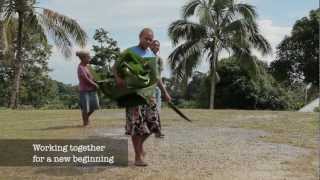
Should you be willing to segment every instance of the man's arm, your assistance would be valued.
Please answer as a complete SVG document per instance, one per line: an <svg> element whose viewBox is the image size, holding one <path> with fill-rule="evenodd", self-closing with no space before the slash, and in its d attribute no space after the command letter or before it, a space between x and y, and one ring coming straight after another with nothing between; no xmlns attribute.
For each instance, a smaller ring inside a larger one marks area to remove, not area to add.
<svg viewBox="0 0 320 180"><path fill-rule="evenodd" d="M161 72L163 69L163 59L159 56L157 56L157 60L158 60L157 64L159 73L158 78L157 84L160 89L165 96L165 98L167 102L171 102L172 99L165 87L163 81L162 83Z"/></svg>
<svg viewBox="0 0 320 180"><path fill-rule="evenodd" d="M167 102L171 102L172 99L165 87L163 83L161 78L159 78L157 82L157 84L161 91L165 94L165 98Z"/></svg>

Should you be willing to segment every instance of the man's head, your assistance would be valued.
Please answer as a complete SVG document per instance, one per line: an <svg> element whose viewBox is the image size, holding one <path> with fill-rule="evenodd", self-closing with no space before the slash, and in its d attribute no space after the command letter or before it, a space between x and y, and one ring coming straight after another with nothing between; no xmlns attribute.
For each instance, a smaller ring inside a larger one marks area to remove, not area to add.
<svg viewBox="0 0 320 180"><path fill-rule="evenodd" d="M159 52L160 48L160 42L158 40L154 40L151 45L150 48L153 52L155 54L157 54Z"/></svg>
<svg viewBox="0 0 320 180"><path fill-rule="evenodd" d="M146 49L151 46L151 43L152 45L154 35L152 30L149 28L145 28L140 32L139 37L139 41L140 39L139 45L141 48Z"/></svg>

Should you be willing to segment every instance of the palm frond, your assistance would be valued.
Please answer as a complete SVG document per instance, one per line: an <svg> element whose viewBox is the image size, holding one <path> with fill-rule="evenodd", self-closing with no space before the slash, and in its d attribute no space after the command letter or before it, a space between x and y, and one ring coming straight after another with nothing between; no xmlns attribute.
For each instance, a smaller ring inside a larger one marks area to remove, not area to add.
<svg viewBox="0 0 320 180"><path fill-rule="evenodd" d="M7 0L1 0L0 3L0 15L1 19L0 20L2 19L2 15L4 11L4 10L8 4L10 2Z"/></svg>
<svg viewBox="0 0 320 180"><path fill-rule="evenodd" d="M46 24L58 27L70 38L73 40L82 47L84 47L86 44L87 39L87 35L86 33L75 20L48 9L43 9L43 13L42 20L45 21L49 21L51 22Z"/></svg>
<svg viewBox="0 0 320 180"><path fill-rule="evenodd" d="M9 50L14 48L14 42L16 38L16 33L17 25L16 21L12 18L11 18L4 22L3 27L4 25L3 30L4 30L3 33L4 37L3 37L5 49L5 51L9 51Z"/></svg>
<svg viewBox="0 0 320 180"><path fill-rule="evenodd" d="M227 9L224 12L223 19L221 25L223 27L227 26L230 23L234 21L232 20L242 19L242 18L249 22L250 23L255 23L256 17L257 19L257 14L254 6L248 4L240 3L235 3L234 0L229 0Z"/></svg>
<svg viewBox="0 0 320 180"><path fill-rule="evenodd" d="M209 1L210 4L209 4L215 11L220 13L224 11L230 7L231 6L232 6L233 1L231 0L216 0L212 1L211 2Z"/></svg>
<svg viewBox="0 0 320 180"><path fill-rule="evenodd" d="M2 41L3 49L2 56L3 54L5 58L3 58L6 62L4 63L9 63L7 64L13 63L15 51L15 42L16 38L17 22L12 18L11 18L6 21L3 22L3 34Z"/></svg>
<svg viewBox="0 0 320 180"><path fill-rule="evenodd" d="M234 12L236 12L244 18L251 21L255 21L255 20L257 17L258 16L254 6L248 4L242 3L237 3L239 4L234 4L233 9Z"/></svg>
<svg viewBox="0 0 320 180"><path fill-rule="evenodd" d="M4 21L7 21L15 15L16 15L15 13L16 11L14 3L11 1L9 1L9 2L4 9L2 15L2 19L4 19Z"/></svg>
<svg viewBox="0 0 320 180"><path fill-rule="evenodd" d="M201 58L202 56L201 55L202 51L196 51L194 52L192 53L194 54L191 54L187 57L185 61L186 61L185 72L185 77L187 78L191 77L195 69L200 65L201 61L200 57Z"/></svg>
<svg viewBox="0 0 320 180"><path fill-rule="evenodd" d="M185 19L189 18L189 17L194 15L195 13L196 8L201 4L201 1L199 0L193 0L189 1L186 5L183 6L182 11L182 17Z"/></svg>
<svg viewBox="0 0 320 180"><path fill-rule="evenodd" d="M272 48L269 42L260 34L253 34L250 38L249 36L249 40L253 46L255 48L261 52L263 54L261 55L266 55L272 53Z"/></svg>
<svg viewBox="0 0 320 180"><path fill-rule="evenodd" d="M232 48L234 55L239 62L241 68L247 72L248 72L248 74L252 79L257 80L257 79L259 76L260 75L259 68L256 62L256 59L252 54L250 46L247 41L241 41L243 42L233 44Z"/></svg>
<svg viewBox="0 0 320 180"><path fill-rule="evenodd" d="M222 31L225 33L239 33L243 34L252 33L257 33L258 29L257 25L255 23L251 23L246 20L247 19L242 18L234 21L222 28Z"/></svg>
<svg viewBox="0 0 320 180"><path fill-rule="evenodd" d="M6 50L7 52L8 44L7 39L5 31L5 26L3 21L0 21L0 56L2 57L4 54Z"/></svg>
<svg viewBox="0 0 320 180"><path fill-rule="evenodd" d="M36 14L32 13L31 13L26 17L25 22L25 23L29 25L26 27L31 30L30 33L31 31L38 34L41 42L47 42L47 38L43 28L40 23Z"/></svg>
<svg viewBox="0 0 320 180"><path fill-rule="evenodd" d="M197 14L200 24L205 25L211 25L209 24L213 25L214 19L213 21L214 17L213 12L210 11L210 7L209 7L205 4L203 5L199 8L198 9Z"/></svg>
<svg viewBox="0 0 320 180"><path fill-rule="evenodd" d="M203 26L199 24L187 21L188 20L177 20L170 25L168 31L169 36L171 39L174 45L176 45L182 40L186 40L191 41L200 39L205 37L207 33L206 32L206 28Z"/></svg>
<svg viewBox="0 0 320 180"><path fill-rule="evenodd" d="M176 76L180 79L184 78L183 77L191 75L193 71L201 62L200 58L203 50L204 44L200 41L189 41L182 44L175 49L169 56L169 63L172 70Z"/></svg>
<svg viewBox="0 0 320 180"><path fill-rule="evenodd" d="M187 79L192 76L192 74L194 71L199 65L200 60L199 59L201 55L201 54L197 52L197 53L194 54L185 59L178 64L177 65L172 71L175 76L176 79L181 81Z"/></svg>
<svg viewBox="0 0 320 180"><path fill-rule="evenodd" d="M70 57L72 53L72 43L67 33L58 25L53 22L52 21L52 20L45 17L41 14L38 15L39 20L39 24L40 22L42 26L46 28L46 30L53 40L56 46L61 50L62 54L66 57Z"/></svg>
<svg viewBox="0 0 320 180"><path fill-rule="evenodd" d="M188 59L197 59L196 57L207 55L209 60L211 56L221 53L222 50L227 50L230 55L234 55L241 60L242 67L249 70L252 77L258 73L257 67L252 57L252 49L256 49L265 55L271 52L271 47L268 41L260 34L256 19L258 15L257 14L254 6L244 3L238 3L234 0L192 0L183 7L183 20L178 20L172 23L168 30L168 34L176 48L170 55L169 58L171 67L178 76L188 76L188 73L192 72L192 67L196 67ZM190 22L186 19L194 14L198 18L198 22ZM202 50L190 48L195 46L199 42L203 42Z"/></svg>

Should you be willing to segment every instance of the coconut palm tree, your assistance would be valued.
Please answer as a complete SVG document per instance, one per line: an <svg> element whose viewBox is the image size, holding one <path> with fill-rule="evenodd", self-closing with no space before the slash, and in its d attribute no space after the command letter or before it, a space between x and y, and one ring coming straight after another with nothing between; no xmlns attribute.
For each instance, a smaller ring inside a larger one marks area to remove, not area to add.
<svg viewBox="0 0 320 180"><path fill-rule="evenodd" d="M24 28L32 29L40 34L43 40L47 41L47 36L51 37L55 43L66 57L70 56L73 45L75 43L83 47L86 43L87 36L85 32L75 20L63 15L46 8L37 7L37 0L1 0L0 5L0 20L3 20L5 23L5 28L9 23L12 19L17 19L17 25L15 49L15 60L14 75L9 105L12 109L17 107L17 99L19 92L20 82L20 78L23 71L23 59L22 59Z"/></svg>
<svg viewBox="0 0 320 180"><path fill-rule="evenodd" d="M169 62L176 77L183 78L187 78L191 77L192 73L202 61L202 59L206 59L209 63L209 74L211 79L210 102L210 109L214 109L214 98L216 81L218 77L216 71L218 58L223 51L228 52L230 56L237 56L244 66L255 62L251 57L251 49L256 49L264 55L271 53L271 47L267 40L260 34L256 20L257 14L254 7L245 3L238 3L233 0L192 0L183 6L182 11L182 19L174 21L169 27L168 32L170 38L176 48L169 56Z"/></svg>

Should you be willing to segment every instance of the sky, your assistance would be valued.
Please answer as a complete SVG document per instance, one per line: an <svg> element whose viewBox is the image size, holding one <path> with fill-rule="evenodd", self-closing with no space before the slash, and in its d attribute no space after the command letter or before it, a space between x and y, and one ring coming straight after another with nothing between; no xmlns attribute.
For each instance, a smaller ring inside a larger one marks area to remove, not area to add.
<svg viewBox="0 0 320 180"><path fill-rule="evenodd" d="M39 6L49 8L76 20L80 25L88 34L88 43L85 49L90 51L94 43L93 39L93 35L96 29L103 28L109 32L111 37L117 41L121 50L138 44L138 35L141 29L145 27L149 27L153 29L156 37L161 43L160 57L161 55L165 60L174 48L167 34L168 27L174 21L180 19L181 15L181 8L188 0L99 0L39 0ZM294 24L297 20L308 15L310 10L319 8L319 0L238 0L254 5L258 14L257 21L261 32L273 47L273 54L268 56L262 57L259 53L254 52L260 59L269 63L275 58L275 48L281 41L285 35L289 35ZM49 74L51 78L65 83L74 85L78 83L76 71L79 60L74 56L68 59L64 58L56 47L54 47L52 56L49 60L49 67L53 70ZM165 69L162 76L170 76L169 67L165 61ZM198 70L204 72L208 70L208 66L204 63L198 67ZM75 47L74 52L80 48Z"/></svg>

